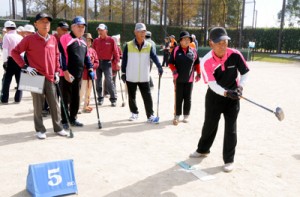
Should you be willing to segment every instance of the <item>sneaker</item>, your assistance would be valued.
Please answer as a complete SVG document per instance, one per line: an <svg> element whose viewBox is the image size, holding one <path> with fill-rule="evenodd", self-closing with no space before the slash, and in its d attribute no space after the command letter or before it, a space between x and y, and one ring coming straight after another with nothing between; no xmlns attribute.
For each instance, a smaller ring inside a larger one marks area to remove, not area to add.
<svg viewBox="0 0 300 197"><path fill-rule="evenodd" d="M79 127L83 127L83 124L79 122L76 120L70 123L72 126Z"/></svg>
<svg viewBox="0 0 300 197"><path fill-rule="evenodd" d="M134 121L138 119L138 114L132 113L131 117L129 119L130 121Z"/></svg>
<svg viewBox="0 0 300 197"><path fill-rule="evenodd" d="M46 139L47 136L46 136L45 132L37 132L36 135L37 138L40 139Z"/></svg>
<svg viewBox="0 0 300 197"><path fill-rule="evenodd" d="M101 106L103 103L103 101L98 101L98 103L97 104Z"/></svg>
<svg viewBox="0 0 300 197"><path fill-rule="evenodd" d="M61 136L68 136L68 131L67 133L64 129L58 132L55 133Z"/></svg>
<svg viewBox="0 0 300 197"><path fill-rule="evenodd" d="M188 156L191 158L194 158L207 157L209 153L199 153L196 151L192 153Z"/></svg>
<svg viewBox="0 0 300 197"><path fill-rule="evenodd" d="M184 123L188 123L189 121L188 117L189 119L189 115L184 115L183 123L184 121Z"/></svg>
<svg viewBox="0 0 300 197"><path fill-rule="evenodd" d="M159 122L159 117L157 117L153 115L152 115L148 118L147 122L149 123L153 123L158 124Z"/></svg>
<svg viewBox="0 0 300 197"><path fill-rule="evenodd" d="M234 167L233 163L226 163L223 168L224 172L231 172L234 168Z"/></svg>
<svg viewBox="0 0 300 197"><path fill-rule="evenodd" d="M111 106L114 107L116 107L116 102L111 102Z"/></svg>
<svg viewBox="0 0 300 197"><path fill-rule="evenodd" d="M68 128L69 130L69 126L68 123L62 123L63 129L67 130Z"/></svg>
<svg viewBox="0 0 300 197"><path fill-rule="evenodd" d="M177 126L178 125L180 116L176 115L173 120L173 125Z"/></svg>

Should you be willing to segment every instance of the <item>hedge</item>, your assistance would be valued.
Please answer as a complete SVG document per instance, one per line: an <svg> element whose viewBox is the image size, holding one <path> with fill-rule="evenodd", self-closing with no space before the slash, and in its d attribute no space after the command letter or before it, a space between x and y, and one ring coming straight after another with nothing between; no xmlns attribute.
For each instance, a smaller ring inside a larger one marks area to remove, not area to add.
<svg viewBox="0 0 300 197"><path fill-rule="evenodd" d="M249 41L255 42L255 52L264 52L277 53L278 43L279 28L258 28L254 29L243 29L242 47L241 51L248 48ZM147 29L152 32L152 39L159 45L164 43L164 36L175 35L178 40L179 35L182 30L188 30L191 34L195 34L199 43L199 46L203 46L204 35L204 31L200 28L190 27L185 28L183 27L178 27L168 26L166 30L163 26L157 25L147 25ZM129 23L124 25L124 32L122 32L123 25L120 23L107 22L99 21L88 21L88 30L94 37L98 37L96 29L99 23L105 23L108 28L108 34L111 35L121 34L121 42L123 43L130 40L134 38L134 33L133 33L135 24ZM282 52L287 53L300 54L300 28L284 28L282 36ZM227 29L228 35L231 37L230 46L236 48L238 47L239 35L239 31L235 29ZM55 30L57 25L59 21L64 19L54 19L51 25L51 29ZM5 20L1 18L0 22L0 26L3 26ZM34 22L34 18L32 17L27 19L32 23ZM21 24L24 25L24 21L20 22L16 21L17 25ZM66 21L70 24L72 21Z"/></svg>

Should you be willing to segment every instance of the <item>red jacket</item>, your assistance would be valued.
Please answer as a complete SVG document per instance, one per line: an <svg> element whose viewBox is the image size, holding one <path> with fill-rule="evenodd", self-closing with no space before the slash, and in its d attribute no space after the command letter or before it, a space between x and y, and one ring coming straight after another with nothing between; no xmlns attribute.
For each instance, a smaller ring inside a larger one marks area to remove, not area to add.
<svg viewBox="0 0 300 197"><path fill-rule="evenodd" d="M93 65L93 70L95 73L95 79L97 79L96 70L99 66L99 62L98 57L96 52L93 48L89 47L91 48L88 48L88 54L90 57L90 61ZM87 80L91 78L88 75L88 69L84 69L82 78L83 80ZM85 66L86 68L86 65Z"/></svg>
<svg viewBox="0 0 300 197"><path fill-rule="evenodd" d="M28 60L29 66L35 68L38 72L40 74L46 77L47 80L54 82L54 76L55 72L59 72L59 54L58 45L55 37L49 34L49 40L45 41L45 39L41 37L37 32L35 34L27 36L12 50L11 55L17 64L22 68L25 64L25 62L20 55L22 52L26 52L26 56Z"/></svg>
<svg viewBox="0 0 300 197"><path fill-rule="evenodd" d="M108 36L106 38L102 38L100 37L96 38L93 42L93 48L96 50L99 60L112 60L112 63L118 63L120 60L117 44L115 42L112 37Z"/></svg>

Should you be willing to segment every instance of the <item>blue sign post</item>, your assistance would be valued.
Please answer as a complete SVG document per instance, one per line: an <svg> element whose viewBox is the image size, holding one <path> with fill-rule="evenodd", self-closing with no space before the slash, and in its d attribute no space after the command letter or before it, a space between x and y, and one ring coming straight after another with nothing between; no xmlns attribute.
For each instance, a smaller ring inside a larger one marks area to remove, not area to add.
<svg viewBox="0 0 300 197"><path fill-rule="evenodd" d="M68 194L76 193L78 192L74 174L73 160L64 160L60 161L57 161L45 163L29 165L29 168L27 178L27 184L26 188L29 193L34 197L49 197Z"/></svg>

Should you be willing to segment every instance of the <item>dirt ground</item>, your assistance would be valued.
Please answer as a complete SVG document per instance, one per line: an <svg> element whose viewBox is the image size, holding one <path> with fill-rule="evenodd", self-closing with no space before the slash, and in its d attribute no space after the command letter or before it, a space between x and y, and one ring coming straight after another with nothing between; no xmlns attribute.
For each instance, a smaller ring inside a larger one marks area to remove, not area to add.
<svg viewBox="0 0 300 197"><path fill-rule="evenodd" d="M100 117L103 126L102 130L97 128L97 118L95 109L89 114L80 114L77 119L86 125L81 128L72 128L75 136L72 140L54 135L50 117L43 119L47 129L47 140L36 140L33 122L33 107L30 93L25 92L21 104L13 104L15 82L11 86L9 105L0 105L0 175L1 179L0 196L26 197L30 196L26 190L26 179L29 165L39 163L69 159L74 159L74 170L78 191L78 196L87 197L101 196L110 197L154 197L158 196L169 197L228 196L300 196L300 63L288 64L282 64L259 62L248 62L251 70L247 85L244 89L244 96L273 110L279 106L285 111L285 118L282 122L278 121L275 115L242 99L238 123L238 141L235 160L235 169L230 173L223 173L222 149L224 128L223 118L221 119L217 135L209 156L203 159L189 159L188 154L195 151L201 132L204 113L204 98L207 87L202 80L194 85L190 123L181 123L177 126L172 125L174 96L171 73L166 67L161 83L159 110L160 124L156 125L146 123L146 115L139 91L138 94L139 120L135 122L127 121L130 116L128 102L123 108L119 81L117 81L117 88L119 96L116 107L111 107L107 97L103 105L99 107ZM191 165L198 165L201 171L214 176L214 180L204 181L199 179L176 164L182 160ZM157 71L154 67L152 73L155 83L155 87L152 92L155 114L157 110L158 82ZM0 77L4 73L1 67Z"/></svg>

